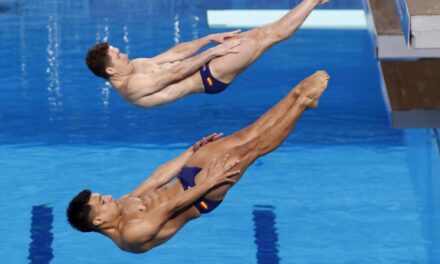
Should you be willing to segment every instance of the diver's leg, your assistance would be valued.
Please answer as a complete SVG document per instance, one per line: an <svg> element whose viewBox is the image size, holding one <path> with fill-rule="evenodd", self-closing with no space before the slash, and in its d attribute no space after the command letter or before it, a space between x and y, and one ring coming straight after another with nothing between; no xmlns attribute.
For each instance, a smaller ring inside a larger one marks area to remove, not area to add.
<svg viewBox="0 0 440 264"><path fill-rule="evenodd" d="M309 107L316 107L319 99L322 93L327 85L329 78L328 74L324 71L318 71L301 82L293 89L279 102L273 107L261 116L257 121L229 136L206 145L195 153L188 162L187 166L198 166L203 165L218 156L218 153L222 153L226 150L245 143L258 136L266 130L274 125L294 104L298 97L302 94L313 101Z"/></svg>
<svg viewBox="0 0 440 264"><path fill-rule="evenodd" d="M233 162L237 160L241 161L232 169L236 170L239 169L241 173L233 177L236 181L240 180L248 167L258 158L278 148L290 133L302 114L312 102L312 100L302 95L300 95L291 109L276 123L270 128L260 135L252 140L247 142L243 145L237 146L221 154L218 158L220 159L224 157L224 155L229 155L229 162ZM232 186L231 184L223 184L209 191L204 197L213 201L218 201L223 199L227 192ZM196 184L204 179L196 179Z"/></svg>
<svg viewBox="0 0 440 264"><path fill-rule="evenodd" d="M305 0L276 22L240 34L241 42L238 53L233 53L213 59L210 63L211 72L215 78L225 83L229 83L238 75L262 55L266 51L275 44L284 40L292 36L302 24L308 16L314 9L318 5L324 1L316 0Z"/></svg>
<svg viewBox="0 0 440 264"><path fill-rule="evenodd" d="M289 92L287 96L259 118L259 119L252 124L237 132L235 134L240 137L248 140L253 138L260 133L273 125L283 115L289 110L301 94L313 100L312 104L308 107L316 108L318 104L318 101L329 80L329 75L324 71L318 71L305 79Z"/></svg>
<svg viewBox="0 0 440 264"><path fill-rule="evenodd" d="M244 135L245 139L237 134L243 131L234 134L222 140L208 144L193 155L185 166L204 167L213 159L222 157L227 154L231 156L231 160L239 159L241 162L235 167L241 170L241 174L235 177L239 180L244 172L257 158L270 152L280 146L287 137L302 114L307 108L313 106L313 102L319 98L327 87L328 79L323 79L323 77L328 75L324 72L319 72L303 81L308 87L305 91L299 94L295 94L296 98L293 103L284 113L276 115L278 119L269 125L263 126L265 129L249 128L246 133L256 133L252 137L248 135ZM213 200L221 200L225 193L232 186L228 185L224 185L217 188L211 192L206 197ZM315 91L314 97L309 97L305 94L311 95L310 90ZM196 177L196 182L203 180ZM287 105L281 104L282 108ZM265 115L270 116L268 111ZM278 105L274 107L276 109Z"/></svg>

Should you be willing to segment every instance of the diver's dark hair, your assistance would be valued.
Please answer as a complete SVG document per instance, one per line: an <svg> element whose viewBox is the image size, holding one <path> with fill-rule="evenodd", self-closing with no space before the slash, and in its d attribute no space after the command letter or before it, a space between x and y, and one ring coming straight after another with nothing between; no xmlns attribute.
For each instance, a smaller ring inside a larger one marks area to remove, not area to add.
<svg viewBox="0 0 440 264"><path fill-rule="evenodd" d="M85 60L88 67L95 75L106 79L110 78L106 71L106 68L112 65L110 56L108 55L109 45L107 42L102 42L95 45L88 50Z"/></svg>
<svg viewBox="0 0 440 264"><path fill-rule="evenodd" d="M85 189L72 199L68 206L66 214L68 221L72 227L82 232L89 232L94 231L90 223L89 217L91 209L90 205L88 205L91 195L91 191L86 189Z"/></svg>

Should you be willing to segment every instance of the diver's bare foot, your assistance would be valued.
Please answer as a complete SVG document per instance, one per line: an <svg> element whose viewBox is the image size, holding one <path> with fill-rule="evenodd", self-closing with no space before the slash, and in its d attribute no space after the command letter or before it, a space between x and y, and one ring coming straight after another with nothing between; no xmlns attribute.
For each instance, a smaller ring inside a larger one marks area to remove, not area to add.
<svg viewBox="0 0 440 264"><path fill-rule="evenodd" d="M319 100L321 96L327 87L330 76L324 71L317 71L312 75L307 78L300 83L298 87L299 93L303 95L312 100L312 102L309 106L309 108L315 108L318 106Z"/></svg>

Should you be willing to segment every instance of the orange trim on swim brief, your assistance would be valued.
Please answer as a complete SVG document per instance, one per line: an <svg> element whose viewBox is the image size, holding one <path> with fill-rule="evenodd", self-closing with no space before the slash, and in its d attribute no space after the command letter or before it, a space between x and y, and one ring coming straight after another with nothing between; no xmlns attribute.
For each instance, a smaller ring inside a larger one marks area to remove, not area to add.
<svg viewBox="0 0 440 264"><path fill-rule="evenodd" d="M208 206L206 202L205 201L201 201L200 204L202 208L203 206L203 209L208 210Z"/></svg>
<svg viewBox="0 0 440 264"><path fill-rule="evenodd" d="M206 80L209 86L212 86L213 85L213 81L211 77L208 77Z"/></svg>

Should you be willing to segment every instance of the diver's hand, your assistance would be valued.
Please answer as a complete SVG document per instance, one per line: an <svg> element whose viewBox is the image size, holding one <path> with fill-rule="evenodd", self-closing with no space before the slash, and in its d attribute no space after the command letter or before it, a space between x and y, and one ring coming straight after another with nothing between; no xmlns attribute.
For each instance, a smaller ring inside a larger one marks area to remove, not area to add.
<svg viewBox="0 0 440 264"><path fill-rule="evenodd" d="M225 55L231 53L238 53L239 51L238 46L241 45L241 40L239 39L235 39L233 40L227 41L223 43L218 45L215 47L211 49L213 53L213 55L217 57Z"/></svg>
<svg viewBox="0 0 440 264"><path fill-rule="evenodd" d="M204 137L200 140L196 142L193 146L193 152L195 152L201 148L209 143L214 141L222 137L223 135L223 133L214 133L206 137Z"/></svg>
<svg viewBox="0 0 440 264"><path fill-rule="evenodd" d="M217 160L215 159L210 162L206 179L210 188L212 188L216 186L224 183L228 183L233 184L237 181L231 177L235 176L240 174L240 170L230 170L239 163L239 159L228 163L229 155L227 154L222 158Z"/></svg>
<svg viewBox="0 0 440 264"><path fill-rule="evenodd" d="M220 33L214 34L209 35L208 37L209 41L213 41L219 44L221 44L226 40L230 38L232 38L238 36L241 31L239 28L238 30L227 32Z"/></svg>

